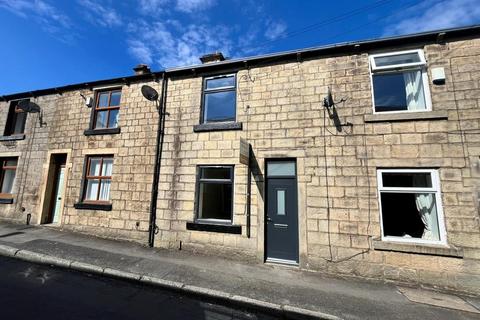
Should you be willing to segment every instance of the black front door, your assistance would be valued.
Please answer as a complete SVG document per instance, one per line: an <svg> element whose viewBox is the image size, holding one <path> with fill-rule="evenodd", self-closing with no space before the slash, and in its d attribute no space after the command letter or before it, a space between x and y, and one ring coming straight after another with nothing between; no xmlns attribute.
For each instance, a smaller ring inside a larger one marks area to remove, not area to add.
<svg viewBox="0 0 480 320"><path fill-rule="evenodd" d="M266 255L267 261L290 263L298 263L298 218L297 193L296 164L294 160L282 161L277 160L267 161L266 188L267 195L266 204Z"/></svg>

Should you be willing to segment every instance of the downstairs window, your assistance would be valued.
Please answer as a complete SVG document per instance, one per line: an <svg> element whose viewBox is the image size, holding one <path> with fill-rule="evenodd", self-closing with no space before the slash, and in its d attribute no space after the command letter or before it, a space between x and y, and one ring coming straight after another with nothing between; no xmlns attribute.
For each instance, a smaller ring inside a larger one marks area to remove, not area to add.
<svg viewBox="0 0 480 320"><path fill-rule="evenodd" d="M0 198L12 198L13 187L15 180L17 165L17 158L0 158L0 165L1 163L0 172Z"/></svg>
<svg viewBox="0 0 480 320"><path fill-rule="evenodd" d="M113 156L89 156L87 159L87 163L85 177L83 197L83 202L98 203L108 203L110 200L110 191L113 167Z"/></svg>
<svg viewBox="0 0 480 320"><path fill-rule="evenodd" d="M446 243L441 202L438 172L437 170L413 169L394 169L389 170L378 170L377 173L379 197L381 214L382 240L427 243Z"/></svg>
<svg viewBox="0 0 480 320"><path fill-rule="evenodd" d="M231 223L233 210L233 166L198 166L197 184L196 188L197 192L197 202L196 211L197 221L203 221L223 223Z"/></svg>

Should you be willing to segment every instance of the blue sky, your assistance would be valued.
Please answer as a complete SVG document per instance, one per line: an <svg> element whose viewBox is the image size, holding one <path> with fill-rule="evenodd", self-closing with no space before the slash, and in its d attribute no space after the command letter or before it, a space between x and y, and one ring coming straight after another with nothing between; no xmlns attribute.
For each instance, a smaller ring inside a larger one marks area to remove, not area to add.
<svg viewBox="0 0 480 320"><path fill-rule="evenodd" d="M475 24L480 24L480 6L477 0L356 0L314 1L244 0L15 0L0 0L0 38L3 44L0 53L0 95L123 76L132 74L132 67L139 63L148 63L154 71L168 67L198 64L198 56L219 50L229 57L242 57L353 40L366 39Z"/></svg>

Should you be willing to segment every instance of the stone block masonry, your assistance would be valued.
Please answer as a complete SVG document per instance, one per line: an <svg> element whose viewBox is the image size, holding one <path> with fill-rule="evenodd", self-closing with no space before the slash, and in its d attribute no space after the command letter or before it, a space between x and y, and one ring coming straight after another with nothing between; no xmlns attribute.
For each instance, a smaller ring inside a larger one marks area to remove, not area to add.
<svg viewBox="0 0 480 320"><path fill-rule="evenodd" d="M295 157L298 167L300 234L300 267L308 269L409 282L417 282L475 292L479 290L479 240L478 177L473 177L479 158L479 139L475 139L479 126L477 67L480 63L480 40L471 40L421 46L428 62L428 68L445 67L446 81L445 85L435 85L429 80L433 111L446 113L446 117L431 119L427 117L401 121L365 122L365 116L373 114L368 52L259 67L237 71L236 121L243 124L243 131L232 131L196 133L191 129L200 122L202 83L202 76L175 78L170 81L167 108L170 114L166 123L166 156L162 162L158 222L160 233L156 246L191 249L197 251L262 260L265 253L264 186L256 182L264 180L265 158ZM377 188L377 168L426 168L439 170L448 247L463 252L463 258L420 254L412 248L402 251L397 248L375 249L374 244L381 236L381 227ZM186 230L186 223L194 220L196 165L223 164L235 165L234 223L243 226L241 235ZM238 162L240 137L251 143L260 171L252 183L252 237L246 237L246 167ZM337 130L331 117L323 107L323 99L329 87L337 100L345 100L336 106L340 122L352 124Z"/></svg>
<svg viewBox="0 0 480 320"><path fill-rule="evenodd" d="M476 38L449 40L445 43L416 43L384 48L382 53L419 48L425 53L431 110L406 113L374 113L369 57L378 50L362 49L345 53L334 53L290 61L275 60L261 65L243 66L233 71L236 76L236 126L209 131L193 129L201 123L204 77L233 73L219 66L214 73L191 72L187 74L169 73L163 147L158 195L155 246L193 251L263 262L266 254L265 181L266 160L282 158L295 159L298 205L299 268L323 272L423 284L480 294L480 168L480 40ZM59 227L102 236L147 243L155 156L158 113L155 104L144 99L139 90L146 83L161 92L160 83L145 80L117 86L122 89L118 134L85 135L91 120L91 109L87 108L81 95L94 96L88 88L32 98L42 109L46 125L39 127L36 113L28 115L24 140L0 141L0 157L18 157L13 204L0 204L0 218L23 222L30 213L32 224L41 222L49 158L55 152L68 152L65 198ZM379 169L430 169L438 171L440 194L446 238L445 243L434 244L382 241L382 221L377 178ZM196 196L197 168L202 165L233 166L232 224L236 231L217 225L206 231L186 227L196 221ZM113 155L114 161L110 195L111 211L74 208L81 198L87 155ZM251 191L250 226L247 222L248 167L239 162L240 138L246 139L251 145L253 156ZM446 78L444 84L432 84L431 68L444 67ZM336 114L323 106L329 88L333 94ZM0 102L0 124L6 122L8 102Z"/></svg>

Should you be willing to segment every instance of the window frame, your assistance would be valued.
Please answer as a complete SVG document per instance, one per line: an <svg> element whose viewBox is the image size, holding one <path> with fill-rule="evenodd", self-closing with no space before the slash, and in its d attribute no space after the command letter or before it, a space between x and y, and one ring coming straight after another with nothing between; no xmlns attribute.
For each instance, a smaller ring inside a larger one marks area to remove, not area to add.
<svg viewBox="0 0 480 320"><path fill-rule="evenodd" d="M109 200L99 200L101 186L102 184L102 180L109 180L112 184L113 178L114 155L108 154L101 154L97 155L93 154L91 155L87 155L85 161L85 168L83 178L83 182L81 198L81 203L90 204L111 204L111 188L109 194ZM88 186L88 180L99 180L98 188L96 192L96 196L97 200L90 200L86 199L86 194ZM101 158L100 166L99 173L100 171L100 176L89 176L91 160L95 158ZM103 163L105 158L112 159L112 176L101 176L103 167Z"/></svg>
<svg viewBox="0 0 480 320"><path fill-rule="evenodd" d="M387 242L403 243L437 245L447 246L447 240L442 201L439 173L437 169L377 169L377 193L379 205L380 219L381 240ZM384 236L383 218L381 194L382 192L391 193L430 193L435 195L435 201L437 212L437 220L440 240L429 240L418 238L408 238L392 236ZM431 178L432 188L412 187L383 187L383 173L429 173Z"/></svg>
<svg viewBox="0 0 480 320"><path fill-rule="evenodd" d="M419 66L426 66L427 63L422 49L413 49L415 50L394 51L396 52L381 53L373 54L369 55L370 63L372 71L384 70L395 69L402 68L400 69ZM399 55L404 54L408 54L411 53L417 53L420 59L420 62L406 63L386 66L382 66L378 67L376 65L375 58L382 57L386 57Z"/></svg>
<svg viewBox="0 0 480 320"><path fill-rule="evenodd" d="M410 50L407 50L388 52L369 54L369 71L373 114L411 113L432 111L432 105L427 68L427 63L423 49L414 49ZM397 73L403 71L413 71L416 70L420 70L422 77L422 83L424 92L425 104L425 109L419 110L404 110L382 111L376 111L375 96L373 79L374 75ZM375 62L375 58L380 57L384 57L397 55L417 52L420 58L421 62L398 64L389 66L377 67Z"/></svg>
<svg viewBox="0 0 480 320"><path fill-rule="evenodd" d="M95 131L108 130L115 130L121 127L119 125L118 123L116 127L109 127L110 114L111 110L118 110L118 114L120 115L121 103L121 98L123 94L122 87L116 86L112 87L99 88L94 90L94 106L92 106L91 124L90 126L91 130ZM107 116L107 126L99 129L96 125L98 112L102 112L103 111L108 111ZM108 106L100 108L98 106L100 100L99 98L102 93L106 93L109 92L108 102ZM118 106L110 106L111 95L115 92L120 92L120 101Z"/></svg>
<svg viewBox="0 0 480 320"><path fill-rule="evenodd" d="M235 165L197 165L196 172L195 195L195 204L194 208L195 212L195 222L198 223L210 224L229 225L233 225L234 210L235 196L235 186L234 181ZM221 219L203 218L199 218L200 204L200 186L203 181L203 183L226 184L232 184L232 192L231 215L230 219ZM201 173L203 168L228 168L230 171L230 179L201 179Z"/></svg>
<svg viewBox="0 0 480 320"><path fill-rule="evenodd" d="M10 106L9 107L3 135L6 136L18 136L23 135L25 134L25 130L28 113L22 110L23 111L16 111L20 109L18 109L18 103L24 99L20 100L15 100L10 102ZM16 122L20 113L24 113L24 117L23 122L21 127L22 129L20 133L14 133L14 130L16 126ZM29 101L31 100L29 99L25 99ZM14 110L11 109L13 108Z"/></svg>
<svg viewBox="0 0 480 320"><path fill-rule="evenodd" d="M0 199L9 199L13 198L13 190L15 186L17 175L18 161L18 157L1 157L0 160L0 191L3 189L3 185L5 173L6 170L13 170L15 171L15 175L14 180L12 186L12 192L10 193L2 193L0 192ZM5 163L11 160L15 160L17 165L13 166L5 166Z"/></svg>
<svg viewBox="0 0 480 320"><path fill-rule="evenodd" d="M202 81L202 90L200 118L200 124L207 124L230 123L235 123L237 119L237 73L229 73L225 74L204 77ZM206 95L210 93L227 92L231 91L235 92L234 93L234 115L233 120L221 121L213 121L207 122L205 113ZM207 89L207 80L226 78L231 77L233 76L234 80L234 86L228 86L211 89Z"/></svg>

